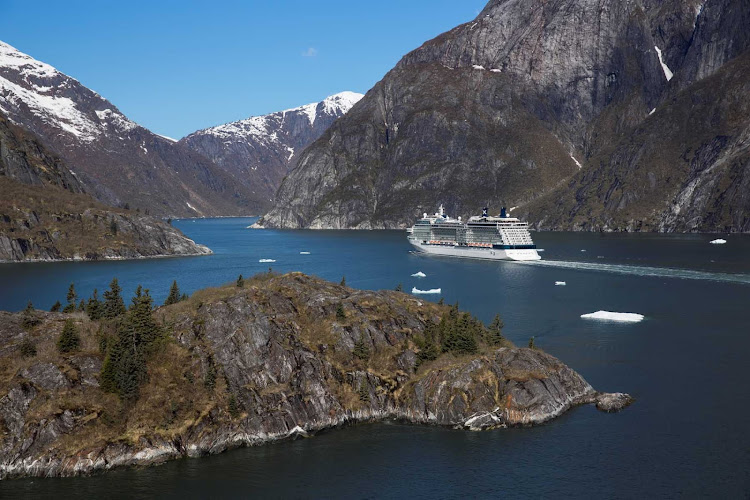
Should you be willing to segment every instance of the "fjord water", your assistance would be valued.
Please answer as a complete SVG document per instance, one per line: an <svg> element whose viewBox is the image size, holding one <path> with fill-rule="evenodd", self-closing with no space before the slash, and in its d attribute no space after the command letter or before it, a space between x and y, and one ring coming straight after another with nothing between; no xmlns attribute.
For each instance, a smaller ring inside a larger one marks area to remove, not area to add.
<svg viewBox="0 0 750 500"><path fill-rule="evenodd" d="M0 482L0 496L99 497L248 497L435 497L594 496L598 497L675 496L746 497L750 488L750 393L747 389L747 361L750 351L750 236L730 235L726 245L708 244L716 236L537 233L533 237L544 250L542 263L487 262L413 255L403 232L245 230L254 219L178 220L174 223L190 237L212 248L216 254L206 257L87 263L0 264L0 309L21 310L29 299L46 309L56 300L63 300L71 280L84 297L96 287L101 292L116 275L128 295L141 283L161 302L174 278L186 292L264 271L301 271L337 281L345 274L348 286L371 289L392 289L401 282L404 290L442 288L442 295L423 299L456 302L488 323L497 312L506 322L505 335L521 346L533 335L536 344L578 371L598 390L628 392L638 398L634 405L617 414L603 414L589 406L577 408L543 427L476 432L393 424L364 425L327 432L312 438L231 451L214 457L179 460L152 468L120 470L88 478L29 479ZM640 323L616 323L581 319L579 315L600 310L640 313L646 318ZM421 270L426 278L410 277Z"/></svg>

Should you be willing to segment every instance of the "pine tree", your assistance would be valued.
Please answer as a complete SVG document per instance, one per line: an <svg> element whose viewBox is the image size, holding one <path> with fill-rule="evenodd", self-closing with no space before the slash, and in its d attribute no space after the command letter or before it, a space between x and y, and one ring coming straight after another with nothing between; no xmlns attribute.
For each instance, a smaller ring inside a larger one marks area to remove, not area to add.
<svg viewBox="0 0 750 500"><path fill-rule="evenodd" d="M110 231L113 236L116 236L118 231L118 227L117 223L114 218L110 221Z"/></svg>
<svg viewBox="0 0 750 500"><path fill-rule="evenodd" d="M362 360L367 360L370 356L370 351L369 347L364 338L364 334L360 334L359 339L355 343L353 351L354 356Z"/></svg>
<svg viewBox="0 0 750 500"><path fill-rule="evenodd" d="M439 328L432 321L428 319L425 324L424 336L420 346L420 350L417 356L419 364L436 359L440 355L440 350L438 345L437 338L439 335Z"/></svg>
<svg viewBox="0 0 750 500"><path fill-rule="evenodd" d="M163 305L169 305L174 304L180 301L180 295L179 288L175 279L171 286L169 294Z"/></svg>
<svg viewBox="0 0 750 500"><path fill-rule="evenodd" d="M240 274L236 282L236 286L239 288L244 288L244 279L242 275L243 274Z"/></svg>
<svg viewBox="0 0 750 500"><path fill-rule="evenodd" d="M502 329L504 325L501 318L498 313L493 320L487 332L486 341L488 345L493 346L498 346L502 344L505 340L502 334Z"/></svg>
<svg viewBox="0 0 750 500"><path fill-rule="evenodd" d="M345 276L346 275L342 276L341 283L340 281L340 286L346 286L346 280Z"/></svg>
<svg viewBox="0 0 750 500"><path fill-rule="evenodd" d="M116 278L114 278L110 284L110 289L103 293L104 300L103 313L103 317L110 319L115 318L125 313L126 311L125 305L121 295L121 289Z"/></svg>
<svg viewBox="0 0 750 500"><path fill-rule="evenodd" d="M180 301L185 301L189 299L189 297L187 293L183 293L180 298Z"/></svg>
<svg viewBox="0 0 750 500"><path fill-rule="evenodd" d="M68 318L65 323L57 343L58 352L67 353L78 350L80 343L80 338L76 327L72 319Z"/></svg>
<svg viewBox="0 0 750 500"><path fill-rule="evenodd" d="M86 306L85 300L81 299L78 306L77 310L80 312L85 312Z"/></svg>
<svg viewBox="0 0 750 500"><path fill-rule="evenodd" d="M342 304L340 302L337 306L336 313L336 318L341 321L346 319L346 314Z"/></svg>
<svg viewBox="0 0 750 500"><path fill-rule="evenodd" d="M535 337L533 336L529 338L528 348L531 349L535 349L535 346L534 341Z"/></svg>
<svg viewBox="0 0 750 500"><path fill-rule="evenodd" d="M59 300L57 301L56 301L50 309L50 312L59 312L62 306Z"/></svg>
<svg viewBox="0 0 750 500"><path fill-rule="evenodd" d="M359 397L361 402L365 402L365 403L370 401L369 385L366 375L360 384L358 392Z"/></svg>
<svg viewBox="0 0 750 500"><path fill-rule="evenodd" d="M403 292L403 287L401 283L399 283L395 289L395 291L399 292Z"/></svg>
<svg viewBox="0 0 750 500"><path fill-rule="evenodd" d="M67 304L62 312L69 313L75 312L76 308L77 296L74 285L75 284L71 283L68 291L66 296Z"/></svg>
<svg viewBox="0 0 750 500"><path fill-rule="evenodd" d="M37 324L41 321L36 315L36 311L31 301L28 301L27 305L22 314L22 327L26 329L31 328Z"/></svg>
<svg viewBox="0 0 750 500"><path fill-rule="evenodd" d="M117 393L123 400L130 401L137 399L139 392L139 387L147 378L147 369L146 365L147 357L154 347L155 341L161 338L162 330L152 317L153 301L148 291L139 286L132 300L132 304L118 330L117 335L110 347L101 372L101 385L105 391Z"/></svg>
<svg viewBox="0 0 750 500"><path fill-rule="evenodd" d="M101 319L103 315L103 306L98 297L98 292L96 288L93 291L92 297L90 297L86 306L86 312L90 319L95 321Z"/></svg>

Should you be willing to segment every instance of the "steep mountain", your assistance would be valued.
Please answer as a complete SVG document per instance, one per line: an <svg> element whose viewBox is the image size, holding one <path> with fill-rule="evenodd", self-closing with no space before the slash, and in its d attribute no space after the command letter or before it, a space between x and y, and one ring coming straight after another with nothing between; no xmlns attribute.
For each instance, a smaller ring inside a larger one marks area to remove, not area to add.
<svg viewBox="0 0 750 500"><path fill-rule="evenodd" d="M355 228L402 227L442 202L453 215L475 213L482 205L515 207L540 227L561 229L748 230L748 196L741 186L748 182L747 133L750 117L742 100L749 79L742 60L750 45L750 4L741 0L554 0L491 0L474 21L459 26L406 55L353 109L306 149L278 191L274 208L259 222L265 226ZM711 216L698 215L709 208Z"/></svg>
<svg viewBox="0 0 750 500"><path fill-rule="evenodd" d="M343 92L329 97L318 103L312 103L296 108L255 117L195 132L179 141L231 172L248 188L268 200L267 209L282 180L296 162L296 158L311 143L322 135L334 121L344 115L363 95L352 92Z"/></svg>
<svg viewBox="0 0 750 500"><path fill-rule="evenodd" d="M39 139L70 166L73 172L92 195L109 205L120 206L127 204L155 214L184 216L245 214L258 212L262 206L259 199L232 176L201 155L169 139L156 135L128 119L112 104L74 79L0 41L0 110L15 124L34 133Z"/></svg>
<svg viewBox="0 0 750 500"><path fill-rule="evenodd" d="M12 124L0 112L0 231L0 261L80 259L111 259L174 255L198 255L211 253L209 249L192 241L170 225L135 211L106 207L84 193L84 187L69 170L62 159L50 152L30 133Z"/></svg>

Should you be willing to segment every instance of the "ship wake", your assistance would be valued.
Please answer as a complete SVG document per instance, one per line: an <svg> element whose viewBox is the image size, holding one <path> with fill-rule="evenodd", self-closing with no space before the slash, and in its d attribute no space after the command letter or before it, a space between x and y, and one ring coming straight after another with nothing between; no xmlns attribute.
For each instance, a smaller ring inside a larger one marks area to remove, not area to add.
<svg viewBox="0 0 750 500"><path fill-rule="evenodd" d="M550 267L576 270L595 271L637 276L652 277L687 279L745 284L750 285L750 274L736 273L738 274L712 272L673 268L599 263L565 261L541 260L520 262L525 265Z"/></svg>

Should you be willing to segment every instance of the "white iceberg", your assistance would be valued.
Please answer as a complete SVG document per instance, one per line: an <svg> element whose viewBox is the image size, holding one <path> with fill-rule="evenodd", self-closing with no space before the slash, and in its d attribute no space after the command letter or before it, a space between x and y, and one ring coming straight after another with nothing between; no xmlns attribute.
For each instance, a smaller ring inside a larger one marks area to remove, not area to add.
<svg viewBox="0 0 750 500"><path fill-rule="evenodd" d="M308 251L302 251L301 250L300 255L310 255L310 252Z"/></svg>
<svg viewBox="0 0 750 500"><path fill-rule="evenodd" d="M259 263L274 263L277 261L273 259L261 259L260 258Z"/></svg>
<svg viewBox="0 0 750 500"><path fill-rule="evenodd" d="M432 289L428 290L420 290L415 287L414 286L411 293L414 294L440 294L441 292L441 288Z"/></svg>
<svg viewBox="0 0 750 500"><path fill-rule="evenodd" d="M628 322L639 322L645 319L643 315L635 313L627 313L613 312L600 310L596 312L581 315L581 318L588 319L593 319L609 321Z"/></svg>
<svg viewBox="0 0 750 500"><path fill-rule="evenodd" d="M725 240L720 238L718 239L713 240L709 243L714 244L725 244L728 242Z"/></svg>
<svg viewBox="0 0 750 500"><path fill-rule="evenodd" d="M555 284L557 286L566 286L566 282L564 281L556 281Z"/></svg>
<svg viewBox="0 0 750 500"><path fill-rule="evenodd" d="M417 277L422 278L427 277L425 276L427 275L420 271L418 271L418 272L411 275L413 277Z"/></svg>

